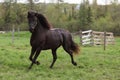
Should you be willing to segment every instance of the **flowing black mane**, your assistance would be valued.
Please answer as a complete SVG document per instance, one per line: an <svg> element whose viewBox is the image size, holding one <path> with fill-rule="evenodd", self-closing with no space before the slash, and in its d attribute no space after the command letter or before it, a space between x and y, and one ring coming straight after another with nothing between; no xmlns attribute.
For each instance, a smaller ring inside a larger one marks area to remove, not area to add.
<svg viewBox="0 0 120 80"><path fill-rule="evenodd" d="M51 26L46 18L43 14L37 13L36 12L36 16L43 27L47 29L51 29Z"/></svg>

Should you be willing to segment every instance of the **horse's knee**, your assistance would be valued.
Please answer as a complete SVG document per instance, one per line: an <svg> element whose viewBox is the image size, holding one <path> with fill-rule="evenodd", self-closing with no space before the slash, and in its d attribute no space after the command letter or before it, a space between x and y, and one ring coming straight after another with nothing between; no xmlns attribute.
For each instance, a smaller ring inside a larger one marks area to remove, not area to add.
<svg viewBox="0 0 120 80"><path fill-rule="evenodd" d="M29 57L29 60L32 61L33 60L32 57Z"/></svg>
<svg viewBox="0 0 120 80"><path fill-rule="evenodd" d="M52 59L56 60L57 58L57 56L56 56Z"/></svg>

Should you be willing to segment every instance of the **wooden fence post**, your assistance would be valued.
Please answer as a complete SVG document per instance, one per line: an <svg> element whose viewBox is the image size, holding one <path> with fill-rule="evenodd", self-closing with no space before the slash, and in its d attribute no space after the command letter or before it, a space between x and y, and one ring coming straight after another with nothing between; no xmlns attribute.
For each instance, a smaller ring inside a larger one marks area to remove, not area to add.
<svg viewBox="0 0 120 80"><path fill-rule="evenodd" d="M106 50L106 31L104 31L104 50Z"/></svg>
<svg viewBox="0 0 120 80"><path fill-rule="evenodd" d="M82 45L82 30L80 30L80 45Z"/></svg>
<svg viewBox="0 0 120 80"><path fill-rule="evenodd" d="M15 31L14 26L13 24L12 31L12 43L14 43L14 33Z"/></svg>
<svg viewBox="0 0 120 80"><path fill-rule="evenodd" d="M91 41L93 47L94 45L94 33L92 29L91 36Z"/></svg>

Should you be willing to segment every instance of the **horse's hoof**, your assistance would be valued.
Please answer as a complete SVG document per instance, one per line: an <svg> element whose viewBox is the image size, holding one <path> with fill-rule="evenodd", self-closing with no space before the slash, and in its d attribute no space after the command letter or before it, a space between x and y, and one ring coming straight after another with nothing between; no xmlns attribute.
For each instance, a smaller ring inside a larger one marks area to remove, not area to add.
<svg viewBox="0 0 120 80"><path fill-rule="evenodd" d="M75 62L71 64L75 65L73 66L77 66L77 63Z"/></svg>
<svg viewBox="0 0 120 80"><path fill-rule="evenodd" d="M32 67L30 67L32 66L28 67L29 71Z"/></svg>
<svg viewBox="0 0 120 80"><path fill-rule="evenodd" d="M51 69L54 67L52 66L48 67Z"/></svg>
<svg viewBox="0 0 120 80"><path fill-rule="evenodd" d="M40 62L38 61L35 62L37 63L35 64L40 65Z"/></svg>

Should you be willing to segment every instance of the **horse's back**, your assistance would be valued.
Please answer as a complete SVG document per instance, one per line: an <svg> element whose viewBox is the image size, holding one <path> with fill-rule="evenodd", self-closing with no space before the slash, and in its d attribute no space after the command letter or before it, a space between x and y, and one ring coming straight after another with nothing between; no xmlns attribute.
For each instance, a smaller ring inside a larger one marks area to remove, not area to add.
<svg viewBox="0 0 120 80"><path fill-rule="evenodd" d="M67 31L63 29L58 28L54 28L50 30L48 30L48 32L46 34L46 42L44 48L45 49L55 49L61 46L62 44L63 46L64 38L65 35L67 41L67 37L69 37L70 33Z"/></svg>
<svg viewBox="0 0 120 80"><path fill-rule="evenodd" d="M63 40L61 33L59 30L60 29L50 29L52 30L48 30L46 34L45 43L43 50L44 48L44 50L49 49L56 49L57 48L62 44Z"/></svg>

